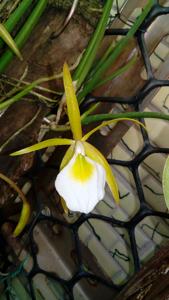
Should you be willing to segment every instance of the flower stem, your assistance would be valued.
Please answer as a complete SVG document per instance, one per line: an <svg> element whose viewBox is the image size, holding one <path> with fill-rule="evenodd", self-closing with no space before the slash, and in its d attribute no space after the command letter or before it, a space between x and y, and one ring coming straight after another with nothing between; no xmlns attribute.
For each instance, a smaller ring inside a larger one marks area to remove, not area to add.
<svg viewBox="0 0 169 300"><path fill-rule="evenodd" d="M47 77L41 78L35 81L28 85L15 95L13 96L9 99L1 103L0 104L0 111L6 108L12 104L18 101L23 99L24 95L25 96L40 84L44 82L49 81L55 79L61 78L62 77L62 73L58 73L60 74L53 75L49 77Z"/></svg>
<svg viewBox="0 0 169 300"><path fill-rule="evenodd" d="M117 119L122 118L130 118L134 119L134 118L138 119L143 118L153 118L165 120L169 121L169 115L163 113L153 112L126 112L128 113L110 114L100 114L88 116L82 119L82 123L83 125L87 125L94 122L101 122L101 121Z"/></svg>

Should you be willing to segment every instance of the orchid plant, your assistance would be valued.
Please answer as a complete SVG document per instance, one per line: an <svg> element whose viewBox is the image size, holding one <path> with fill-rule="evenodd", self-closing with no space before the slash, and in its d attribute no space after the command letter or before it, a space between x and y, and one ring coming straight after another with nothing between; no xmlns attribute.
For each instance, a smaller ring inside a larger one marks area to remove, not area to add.
<svg viewBox="0 0 169 300"><path fill-rule="evenodd" d="M70 127L73 137L72 139L62 138L56 138L43 141L34 145L15 152L11 156L20 155L41 149L46 147L62 145L70 145L61 163L60 171L55 180L55 187L61 197L61 202L66 213L69 210L82 213L88 213L93 210L98 202L103 199L104 195L106 181L110 189L114 199L117 204L119 203L118 185L110 167L106 160L99 150L89 143L87 141L90 136L103 127L112 123L124 120L130 120L144 127L144 125L132 118L156 118L169 120L169 116L155 112L130 112L119 114L109 114L89 115L95 108L97 104L92 106L81 117L80 114L78 103L82 103L88 93L99 86L112 79L122 74L136 62L136 56L132 57L127 64L123 66L108 77L103 77L107 69L112 65L128 43L134 36L136 32L150 11L154 4L154 0L148 0L140 16L137 18L125 37L118 41L115 46L112 43L104 55L98 62L96 59L96 54L104 35L114 0L107 0L104 6L102 16L92 37L87 48L82 56L78 65L73 74L73 83L67 64L64 65L63 76L65 94L59 104L61 108L66 98L67 112ZM17 10L4 25L0 24L0 35L5 42L10 46L14 53L21 57L17 47L21 48L31 32L32 28L37 22L40 16L45 9L47 4L47 0L39 0L31 15L13 41L9 34L17 23L21 15L25 13L31 1L24 0ZM1 110L20 100L40 84L47 81L62 77L62 74L56 74L50 77L41 78L29 84L18 92L14 89L11 97L2 101L0 105ZM14 233L15 236L19 235L28 222L30 215L30 207L28 201L24 199L20 218ZM3 72L11 60L13 55L11 51L6 51L0 58L0 73ZM86 134L82 136L82 125L88 124L96 121L102 123ZM58 119L63 109L58 109ZM164 173L164 182L168 182ZM76 99L75 89L78 91ZM2 41L0 41L1 48ZM168 171L169 165L166 169Z"/></svg>
<svg viewBox="0 0 169 300"><path fill-rule="evenodd" d="M62 204L65 211L69 210L86 214L92 211L98 202L103 199L105 191L105 183L107 182L116 203L119 204L119 195L117 182L107 161L100 151L88 142L87 139L95 132L105 126L114 122L126 120L134 122L144 127L142 123L136 120L128 118L118 118L120 119L106 121L96 127L86 134L82 136L82 129L80 112L70 72L67 64L65 62L63 69L63 80L64 84L67 108L67 113L73 137L73 139L61 138L55 138L46 140L12 153L11 156L21 155L52 146L69 145L69 147L64 156L60 166L60 171L55 180L55 187L62 199ZM25 216L25 208L24 206L28 204L23 202L23 208L25 219L21 217L18 226L23 229L29 217L30 210L26 210L28 212Z"/></svg>

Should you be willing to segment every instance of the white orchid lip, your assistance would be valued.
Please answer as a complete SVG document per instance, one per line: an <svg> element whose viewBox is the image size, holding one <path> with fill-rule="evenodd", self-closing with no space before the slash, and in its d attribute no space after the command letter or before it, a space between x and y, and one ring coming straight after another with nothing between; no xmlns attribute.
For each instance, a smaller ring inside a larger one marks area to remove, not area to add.
<svg viewBox="0 0 169 300"><path fill-rule="evenodd" d="M55 182L55 186L57 190L60 195L65 201L68 208L73 211L84 213L88 213L93 210L97 203L104 198L105 180L106 176L104 168L98 163L86 156L84 147L82 141L77 141L75 145L75 151L73 156L69 162L61 171L58 175Z"/></svg>

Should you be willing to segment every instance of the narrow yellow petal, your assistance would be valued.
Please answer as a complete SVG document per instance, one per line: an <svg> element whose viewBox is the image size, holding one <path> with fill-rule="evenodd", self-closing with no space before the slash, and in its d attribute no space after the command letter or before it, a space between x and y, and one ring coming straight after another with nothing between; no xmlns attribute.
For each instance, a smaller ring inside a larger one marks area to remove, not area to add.
<svg viewBox="0 0 169 300"><path fill-rule="evenodd" d="M30 205L21 189L8 177L1 173L0 174L0 178L4 181L10 185L10 187L16 191L21 199L22 199L23 203L22 209L19 221L15 229L13 234L15 237L19 235L22 231L28 222L30 215Z"/></svg>
<svg viewBox="0 0 169 300"><path fill-rule="evenodd" d="M21 233L28 222L30 215L30 207L29 203L25 202L24 204L23 202L23 205L19 221L13 233L13 236L16 237Z"/></svg>
<svg viewBox="0 0 169 300"><path fill-rule="evenodd" d="M109 187L111 191L116 202L117 203L119 203L119 195L118 188L116 180L108 163L104 156L101 153L101 152L92 145L86 142L84 142L84 146L86 155L93 160L102 165L105 170L106 174L106 180Z"/></svg>
<svg viewBox="0 0 169 300"><path fill-rule="evenodd" d="M142 123L137 120L130 118L118 118L120 119L115 119L107 121L102 122L102 123L93 129L82 137L82 141L86 141L90 136L98 130L105 126L110 125L113 123L115 123L121 121L129 121L133 122L138 125L142 126L145 130L147 130L143 123Z"/></svg>
<svg viewBox="0 0 169 300"><path fill-rule="evenodd" d="M0 36L4 41L11 49L21 60L23 60L22 56L15 42L9 33L3 25L3 24L0 23Z"/></svg>
<svg viewBox="0 0 169 300"><path fill-rule="evenodd" d="M74 143L74 140L61 138L52 138L54 139L49 139L38 143L33 145L17 151L12 153L10 156L14 156L21 155L35 151L45 148L53 146L68 145L70 145Z"/></svg>
<svg viewBox="0 0 169 300"><path fill-rule="evenodd" d="M70 72L67 64L65 62L63 69L63 79L65 91L67 107L67 111L71 129L73 136L73 137L75 140L79 140L82 138L82 134L81 121L79 108L77 100L75 93L75 91L72 80Z"/></svg>

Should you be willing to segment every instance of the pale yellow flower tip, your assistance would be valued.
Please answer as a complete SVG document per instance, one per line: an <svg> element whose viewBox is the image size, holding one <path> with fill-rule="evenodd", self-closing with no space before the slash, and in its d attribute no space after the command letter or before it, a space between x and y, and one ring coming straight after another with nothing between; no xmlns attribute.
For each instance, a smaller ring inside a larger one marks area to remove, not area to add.
<svg viewBox="0 0 169 300"><path fill-rule="evenodd" d="M4 26L4 25L0 23L0 36L4 41L11 49L18 57L21 60L23 60L23 58L15 42L10 34Z"/></svg>
<svg viewBox="0 0 169 300"><path fill-rule="evenodd" d="M21 215L18 223L13 233L13 236L16 237L22 232L29 220L30 216L30 207L29 203L25 202L23 205L22 212L21 210Z"/></svg>
<svg viewBox="0 0 169 300"><path fill-rule="evenodd" d="M86 156L84 150L83 143L77 140L74 154L69 162L61 171L58 175L56 179L55 184L56 189L60 195L65 201L67 206L70 210L83 213L87 213L91 212L99 201L103 199L104 195L106 174L104 168L98 163Z"/></svg>

